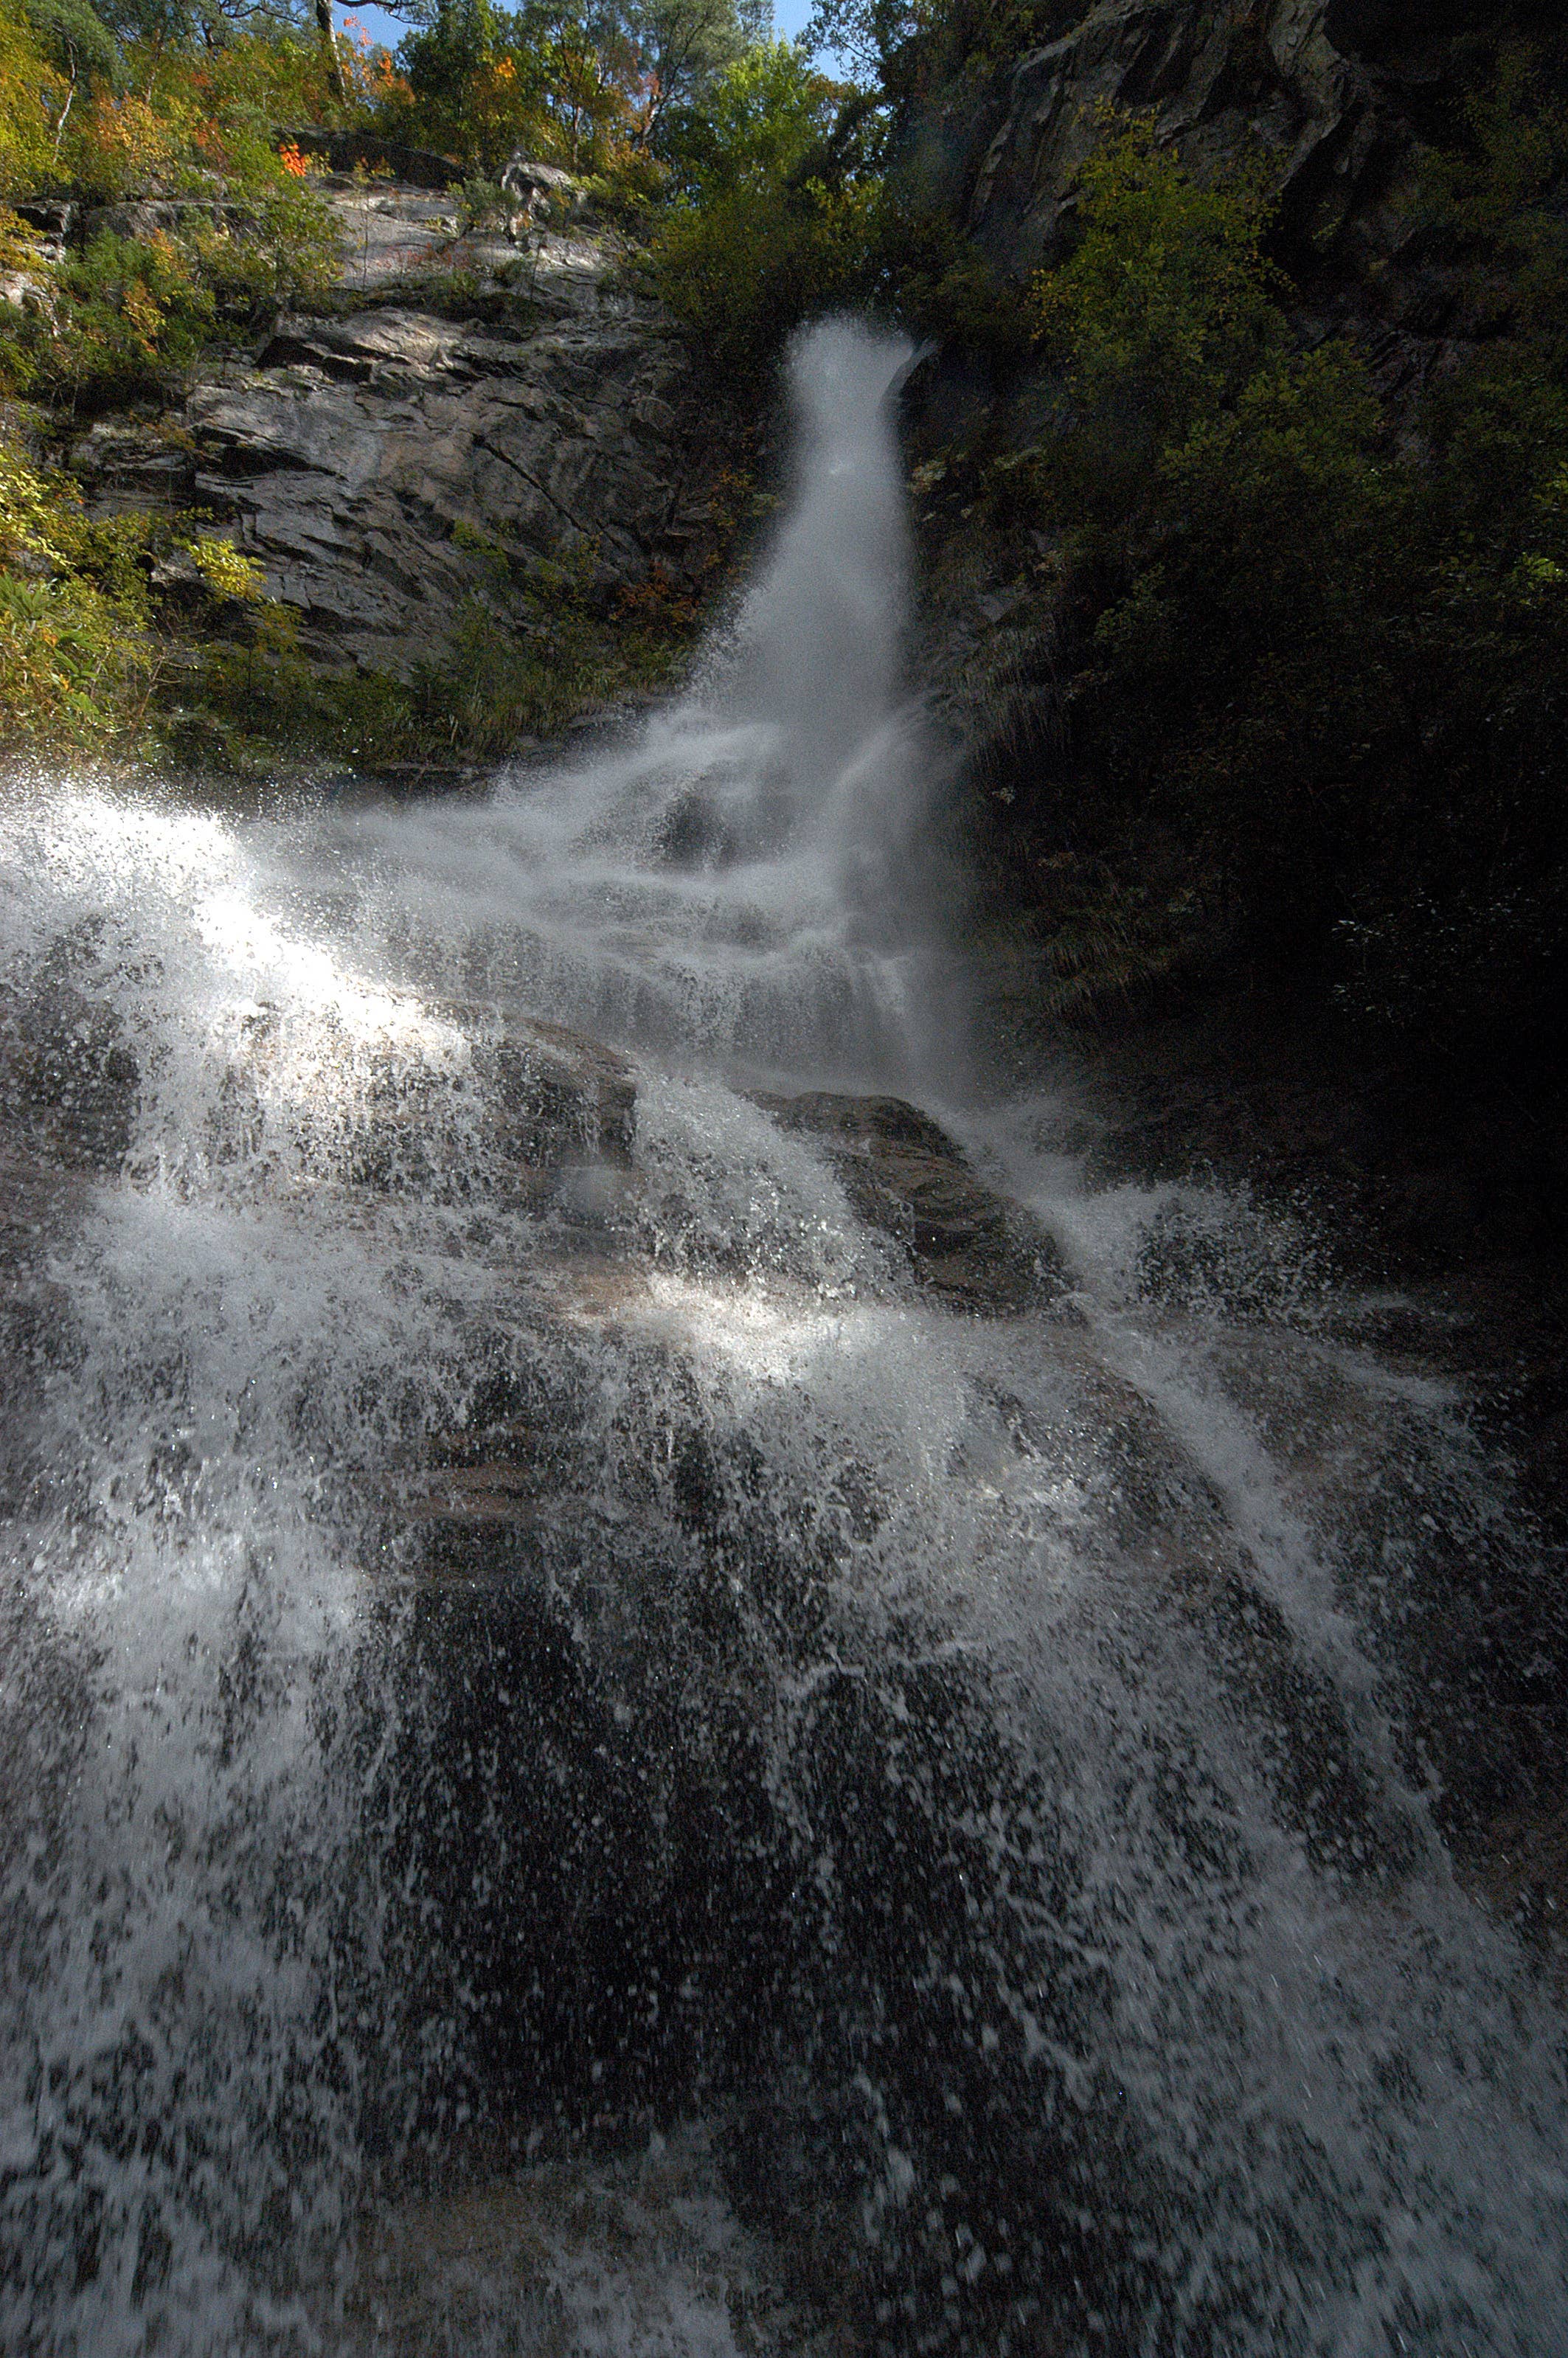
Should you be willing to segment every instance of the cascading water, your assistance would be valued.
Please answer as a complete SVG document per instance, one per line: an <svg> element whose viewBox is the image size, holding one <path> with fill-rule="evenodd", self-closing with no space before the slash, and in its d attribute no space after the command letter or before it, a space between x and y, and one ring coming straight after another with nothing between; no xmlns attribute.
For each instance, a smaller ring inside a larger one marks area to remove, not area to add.
<svg viewBox="0 0 1568 2358"><path fill-rule="evenodd" d="M5 1418L0 2319L17 2353L247 2352L1552 2353L1568 2346L1562 2022L1514 1943L1454 1884L1405 1709L1455 1563L1505 1547L1494 1479L1442 1388L1377 1363L1291 1233L1201 1191L1085 1193L1053 1156L1060 1109L1026 1101L972 1119L968 1142L1055 1231L1069 1275L993 1318L940 1306L830 1145L776 1113L780 1090L889 1087L953 1100L951 1001L917 888L925 748L896 701L903 543L886 397L903 351L841 325L800 350L801 476L773 557L694 695L581 769L501 777L480 800L235 820L176 799L41 781L3 824Z"/></svg>

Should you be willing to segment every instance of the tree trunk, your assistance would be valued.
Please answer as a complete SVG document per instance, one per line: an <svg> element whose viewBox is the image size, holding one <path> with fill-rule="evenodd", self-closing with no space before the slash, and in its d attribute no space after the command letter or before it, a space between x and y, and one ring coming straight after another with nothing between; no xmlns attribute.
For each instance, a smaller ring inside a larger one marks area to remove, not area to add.
<svg viewBox="0 0 1568 2358"><path fill-rule="evenodd" d="M349 102L336 46L330 0L314 0L316 16L323 47L330 86L334 96L340 105L346 109Z"/></svg>

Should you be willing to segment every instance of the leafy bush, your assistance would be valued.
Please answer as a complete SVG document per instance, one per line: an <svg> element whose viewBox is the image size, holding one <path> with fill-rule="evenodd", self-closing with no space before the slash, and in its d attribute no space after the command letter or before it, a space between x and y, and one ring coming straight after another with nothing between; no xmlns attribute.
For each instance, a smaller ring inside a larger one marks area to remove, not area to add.
<svg viewBox="0 0 1568 2358"><path fill-rule="evenodd" d="M70 118L69 145L64 146L61 159L74 190L89 202L107 202L163 193L174 185L186 124L167 106L157 111L142 96L100 87Z"/></svg>
<svg viewBox="0 0 1568 2358"><path fill-rule="evenodd" d="M1271 209L1259 188L1244 178L1205 187L1157 147L1148 125L1135 122L1110 137L1087 161L1081 175L1083 236L1069 262L1034 283L1035 323L1046 353L1062 369L1072 421L1071 453L1086 460L1073 495L1090 492L1103 508L1133 503L1150 462L1197 423L1232 402L1269 355L1286 341L1277 279L1261 254Z"/></svg>
<svg viewBox="0 0 1568 2358"><path fill-rule="evenodd" d="M211 293L200 280L186 247L163 232L135 240L104 230L68 259L59 278L62 305L49 340L40 346L36 387L53 395L68 395L75 406L99 406L146 391L157 391L189 369L200 355L216 311Z"/></svg>
<svg viewBox="0 0 1568 2358"><path fill-rule="evenodd" d="M866 293L876 193L873 150L862 136L863 118L851 114L849 136L840 135L849 92L812 70L799 48L780 42L760 44L719 78L701 107L673 118L665 139L677 196L653 237L652 269L660 295L741 400L764 384L789 333L805 319L852 303Z"/></svg>
<svg viewBox="0 0 1568 2358"><path fill-rule="evenodd" d="M1430 152L1423 163L1426 225L1460 242L1475 266L1475 281L1492 278L1494 307L1500 296L1505 316L1512 312L1534 336L1548 335L1559 346L1568 335L1568 222L1562 210L1561 189L1568 165L1568 99L1553 89L1538 53L1525 43L1505 45L1493 78L1466 100L1461 144Z"/></svg>
<svg viewBox="0 0 1568 2358"><path fill-rule="evenodd" d="M29 581L0 571L0 747L68 746L97 750L116 739L141 716L155 667L150 651L128 632L124 613L91 586L72 579Z"/></svg>
<svg viewBox="0 0 1568 2358"><path fill-rule="evenodd" d="M1519 1042L1557 1039L1568 994L1568 820L1560 753L1568 709L1568 378L1548 325L1481 355L1437 385L1425 406L1422 447L1395 446L1355 352L1342 344L1306 352L1292 337L1263 247L1268 214L1249 183L1199 187L1136 128L1113 134L1085 175L1080 247L1037 291L1054 416L1037 446L991 469L993 518L1051 536L1057 727L1007 769L991 817L1033 883L1046 970L1063 941L1115 939L1121 970L1152 974L1225 953L1266 972L1316 975L1358 1017L1417 1035L1429 1050L1469 1054L1501 1019Z"/></svg>
<svg viewBox="0 0 1568 2358"><path fill-rule="evenodd" d="M0 748L67 745L97 749L138 724L156 673L145 586L133 560L144 529L139 519L123 519L105 528L90 525L70 481L35 468L10 436L0 435Z"/></svg>
<svg viewBox="0 0 1568 2358"><path fill-rule="evenodd" d="M521 738L557 735L579 714L629 690L660 683L689 644L697 622L696 604L656 568L640 589L622 592L609 611L592 589L593 549L586 544L564 560L510 563L504 555L460 527L458 535L471 551L488 558L492 577L489 594L466 602L441 658L418 667L413 682L411 718L428 741L474 756L504 752Z"/></svg>
<svg viewBox="0 0 1568 2358"><path fill-rule="evenodd" d="M308 183L297 181L262 195L235 220L230 211L208 222L198 218L188 235L189 249L212 299L215 315L258 326L279 308L320 304L336 283L341 257L341 241L336 220L323 200Z"/></svg>
<svg viewBox="0 0 1568 2358"><path fill-rule="evenodd" d="M25 194L40 186L55 164L56 129L64 116L70 86L46 59L31 23L12 0L0 0L0 200Z"/></svg>

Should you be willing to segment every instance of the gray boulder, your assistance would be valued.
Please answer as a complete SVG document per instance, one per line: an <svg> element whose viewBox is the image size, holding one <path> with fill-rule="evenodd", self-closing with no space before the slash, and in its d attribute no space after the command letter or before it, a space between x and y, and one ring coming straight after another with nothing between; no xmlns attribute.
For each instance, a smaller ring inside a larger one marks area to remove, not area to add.
<svg viewBox="0 0 1568 2358"><path fill-rule="evenodd" d="M518 150L509 160L499 178L502 190L525 222L543 217L561 223L579 218L585 209L585 195L581 182L561 168L527 158Z"/></svg>
<svg viewBox="0 0 1568 2358"><path fill-rule="evenodd" d="M989 1186L970 1170L961 1150L932 1119L900 1098L812 1092L792 1098L760 1093L754 1099L784 1128L821 1140L858 1217L902 1248L915 1282L946 1306L984 1316L1013 1314L1059 1299L1066 1289L1059 1251L1046 1231L1023 1206Z"/></svg>

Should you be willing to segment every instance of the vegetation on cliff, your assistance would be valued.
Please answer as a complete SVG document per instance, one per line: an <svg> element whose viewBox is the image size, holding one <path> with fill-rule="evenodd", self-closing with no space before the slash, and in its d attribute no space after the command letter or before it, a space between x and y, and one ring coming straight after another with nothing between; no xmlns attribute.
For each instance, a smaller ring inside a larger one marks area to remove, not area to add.
<svg viewBox="0 0 1568 2358"><path fill-rule="evenodd" d="M747 75L770 92L790 80L807 112L826 86L730 0L654 0L621 11L535 5L512 14L470 0L409 9L416 25L395 59L349 27L329 42L308 16L131 0L92 10L81 0L0 0L0 741L9 748L70 745L254 763L276 754L362 761L501 753L524 731L549 732L597 700L662 679L697 624L691 590L654 567L646 581L616 597L594 591L586 563L524 566L477 546L488 592L458 616L443 659L422 658L408 678L326 674L301 656L292 617L232 549L227 586L206 579L225 540L217 519L125 516L92 523L61 460L71 438L99 416L122 413L180 443L179 400L204 366L254 357L281 314L340 306L341 237L307 126L324 125L455 181L458 215L471 227L508 209L494 176L514 150L571 170L579 195L627 220L667 195L673 228L712 162L703 93L719 122L744 113Z"/></svg>
<svg viewBox="0 0 1568 2358"><path fill-rule="evenodd" d="M1501 1023L1545 1046L1567 975L1568 838L1561 759L1568 704L1568 351L1559 310L1568 275L1568 224L1535 202L1568 162L1567 128L1519 85L1521 113L1500 114L1495 94L1474 109L1475 148L1433 175L1432 214L1491 274L1509 254L1512 331L1453 362L1400 427L1379 403L1353 339L1307 340L1289 314L1292 288L1265 255L1269 208L1248 184L1200 188L1137 129L1113 131L1083 176L1081 243L1035 290L1049 405L1038 439L999 455L977 450L948 477L1019 559L1025 611L1013 642L1013 746L993 757L985 823L1002 871L1030 876L1043 994L1063 1007L1102 985L1225 958L1325 984L1347 1011L1456 1046Z"/></svg>

